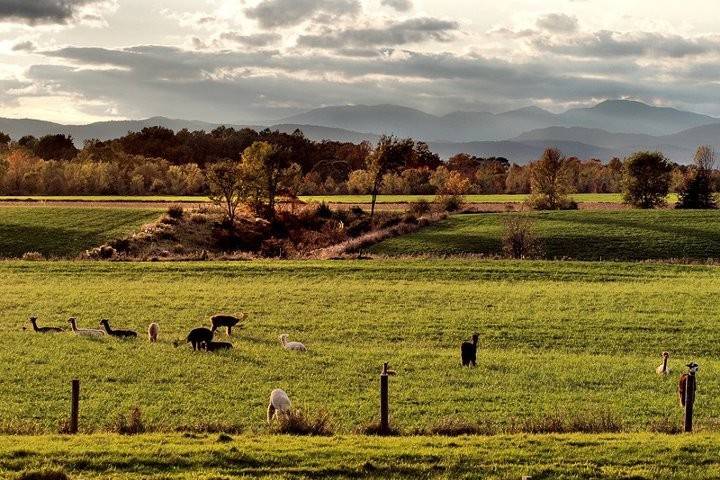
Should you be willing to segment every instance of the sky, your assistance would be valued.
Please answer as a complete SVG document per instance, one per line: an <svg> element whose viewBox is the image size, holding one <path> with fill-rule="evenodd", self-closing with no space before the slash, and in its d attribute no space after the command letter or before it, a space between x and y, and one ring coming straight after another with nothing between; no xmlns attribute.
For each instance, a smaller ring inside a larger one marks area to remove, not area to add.
<svg viewBox="0 0 720 480"><path fill-rule="evenodd" d="M532 105L557 112L610 99L624 98L720 116L720 4L715 0L540 0L119 0L0 0L0 117L33 118L68 123L161 116L235 124L267 123L322 106L396 104L440 115L460 110L500 112Z"/></svg>

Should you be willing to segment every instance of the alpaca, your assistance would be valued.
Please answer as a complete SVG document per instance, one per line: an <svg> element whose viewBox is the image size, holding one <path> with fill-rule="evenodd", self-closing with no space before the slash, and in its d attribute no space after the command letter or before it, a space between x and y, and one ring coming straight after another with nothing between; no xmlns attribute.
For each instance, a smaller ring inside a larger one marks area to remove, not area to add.
<svg viewBox="0 0 720 480"><path fill-rule="evenodd" d="M152 343L156 343L158 339L159 329L159 325L155 322L154 322L149 325L148 329L148 333L149 341Z"/></svg>
<svg viewBox="0 0 720 480"><path fill-rule="evenodd" d="M670 369L668 367L668 359L670 355L669 352L665 351L660 355L663 359L663 363L659 366L656 369L656 373L659 375L667 375L670 373Z"/></svg>
<svg viewBox="0 0 720 480"><path fill-rule="evenodd" d="M203 327L199 327L191 330L187 337L186 341L192 344L193 350L197 350L202 348L203 344L207 344L211 342L213 338L213 331L207 328Z"/></svg>
<svg viewBox="0 0 720 480"><path fill-rule="evenodd" d="M33 327L33 330L38 333L54 333L63 332L63 329L59 327L37 327L37 317L31 316L29 320Z"/></svg>
<svg viewBox="0 0 720 480"><path fill-rule="evenodd" d="M463 366L476 366L476 362L477 346L479 337L480 336L476 333L472 335L472 341L470 342L465 341L461 345L461 358Z"/></svg>
<svg viewBox="0 0 720 480"><path fill-rule="evenodd" d="M291 406L290 400L286 392L281 389L274 389L271 393L267 413L267 421L269 425L278 412L285 414L289 413Z"/></svg>
<svg viewBox="0 0 720 480"><path fill-rule="evenodd" d="M137 332L130 330L114 330L110 327L109 322L106 318L100 321L100 324L104 329L107 334L114 337L126 339L127 338L137 338Z"/></svg>
<svg viewBox="0 0 720 480"><path fill-rule="evenodd" d="M686 407L687 381L690 373L683 373L680 378L678 388L678 394L680 403L682 407ZM696 373L699 367L696 363L692 362L690 364L686 365L690 370L691 373ZM694 397L696 389L696 383L692 393Z"/></svg>
<svg viewBox="0 0 720 480"><path fill-rule="evenodd" d="M287 350L302 351L302 352L306 351L306 347L302 343L295 341L290 342L286 339L288 339L288 334L282 334L279 338L283 348Z"/></svg>
<svg viewBox="0 0 720 480"><path fill-rule="evenodd" d="M215 315L211 317L211 329L214 333L219 327L226 327L227 336L231 336L232 327L236 326L239 322L245 318L245 314L244 313L237 317L230 315L221 314Z"/></svg>
<svg viewBox="0 0 720 480"><path fill-rule="evenodd" d="M208 343L203 343L206 351L211 352L213 351L228 350L233 348L232 344L228 342L214 342L212 341Z"/></svg>
<svg viewBox="0 0 720 480"><path fill-rule="evenodd" d="M75 317L71 317L68 321L70 323L72 330L76 335L90 337L102 337L106 334L104 331L95 329L78 329L76 319Z"/></svg>

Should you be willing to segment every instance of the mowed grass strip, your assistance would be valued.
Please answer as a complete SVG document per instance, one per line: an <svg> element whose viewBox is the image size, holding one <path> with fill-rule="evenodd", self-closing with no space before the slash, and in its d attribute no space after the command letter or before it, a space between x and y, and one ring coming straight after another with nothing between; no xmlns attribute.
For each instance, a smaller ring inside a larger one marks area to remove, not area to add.
<svg viewBox="0 0 720 480"><path fill-rule="evenodd" d="M440 223L409 235L389 239L370 248L371 253L386 255L450 255L467 254L502 255L502 244L503 222L510 215L525 215L535 220L536 233L542 244L545 259L565 258L585 260L707 259L720 259L720 210L698 211L666 210L624 210L620 211L583 211L537 212L516 214L481 214L455 215Z"/></svg>
<svg viewBox="0 0 720 480"><path fill-rule="evenodd" d="M676 397L677 375L690 359L701 363L696 421L699 428L715 429L720 415L720 362L717 356L720 284L718 267L556 262L411 261L182 263L0 262L0 331L5 346L0 350L0 429L9 432L53 432L67 415L70 379L82 380L81 430L108 430L117 417L138 405L149 430L201 429L208 425L226 425L265 433L265 404L272 388L285 388L295 405L313 413L323 408L331 414L336 432L347 433L377 416L379 367L387 360L399 373L391 379L391 410L395 423L406 431L425 428L448 416L504 427L518 420L575 412L591 416L607 412L621 419L624 429L643 430L665 418L678 425L681 413ZM190 328L207 324L212 313L248 312L247 326L235 332L233 351L215 354L192 352L187 345L173 347L172 340L183 340ZM100 318L108 318L116 328L133 328L142 333L137 341L79 338L68 333L48 336L21 330L30 314L37 314L40 325L65 325L68 316L77 316L80 327L96 328ZM476 330L481 336L477 369L460 368L459 343ZM285 332L309 348L305 354L282 351L278 336ZM662 379L655 374L662 350L670 350L673 375ZM161 343L152 346L142 335L150 322L159 322Z"/></svg>
<svg viewBox="0 0 720 480"><path fill-rule="evenodd" d="M0 258L19 257L26 252L38 251L47 257L74 257L86 249L99 245L104 242L135 231L142 225L159 217L161 211L153 209L58 207L0 207Z"/></svg>
<svg viewBox="0 0 720 480"><path fill-rule="evenodd" d="M21 437L0 437L0 475L15 478L19 473L42 470L64 471L74 479L100 479L131 480L151 478L176 479L219 478L367 478L388 479L397 478L518 479L530 474L533 478L582 479L586 478L651 480L662 478L697 480L716 478L720 472L720 436L716 434L699 434L688 436L674 436L643 434L615 435L546 435L442 438L426 437L378 438L354 436L327 438L304 438L281 436L237 436L220 442L217 435L188 438L177 435L146 435L126 437L112 435Z"/></svg>

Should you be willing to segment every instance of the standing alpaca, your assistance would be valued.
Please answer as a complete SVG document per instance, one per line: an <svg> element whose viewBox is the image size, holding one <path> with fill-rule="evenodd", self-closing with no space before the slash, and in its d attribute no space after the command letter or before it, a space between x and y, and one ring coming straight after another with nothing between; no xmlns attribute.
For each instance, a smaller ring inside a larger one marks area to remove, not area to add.
<svg viewBox="0 0 720 480"><path fill-rule="evenodd" d="M154 322L149 325L148 330L148 337L150 342L152 343L156 343L158 339L159 331L159 325L155 322Z"/></svg>
<svg viewBox="0 0 720 480"><path fill-rule="evenodd" d="M659 366L656 369L656 373L659 375L667 375L670 373L670 369L668 367L668 360L670 355L669 352L665 351L660 355L663 359L663 363Z"/></svg>
<svg viewBox="0 0 720 480"><path fill-rule="evenodd" d="M461 345L461 360L463 366L476 366L476 362L477 346L479 337L480 336L476 333L472 335L472 341L470 342L465 341Z"/></svg>
<svg viewBox="0 0 720 480"><path fill-rule="evenodd" d="M76 319L75 317L71 317L68 321L70 323L72 330L75 334L79 336L94 337L102 337L106 334L103 331L95 329L78 329Z"/></svg>
<svg viewBox="0 0 720 480"><path fill-rule="evenodd" d="M64 331L59 327L37 327L37 317L33 316L29 318L29 320L33 327L33 330L38 333L56 333Z"/></svg>
<svg viewBox="0 0 720 480"><path fill-rule="evenodd" d="M690 373L683 373L680 378L678 388L678 394L680 403L682 407L685 407L686 402L687 388L687 381ZM694 362L689 363L691 364L686 365L689 369L691 373L695 374L700 367ZM696 383L692 392L694 397L696 389Z"/></svg>
<svg viewBox="0 0 720 480"><path fill-rule="evenodd" d="M137 332L130 330L114 330L110 327L109 322L106 318L100 321L100 324L108 335L119 338L137 338Z"/></svg>
<svg viewBox="0 0 720 480"><path fill-rule="evenodd" d="M274 389L271 393L267 413L267 422L269 424L278 412L286 414L289 413L291 406L290 400L286 392L281 389Z"/></svg>
<svg viewBox="0 0 720 480"><path fill-rule="evenodd" d="M193 350L197 350L202 348L204 343L206 345L212 341L213 337L213 331L207 328L203 327L199 327L191 330L187 337L186 341L192 344Z"/></svg>
<svg viewBox="0 0 720 480"><path fill-rule="evenodd" d="M236 326L239 322L245 318L245 314L244 313L237 317L230 315L219 314L211 317L211 329L214 333L219 327L226 327L227 336L231 336L232 327Z"/></svg>
<svg viewBox="0 0 720 480"><path fill-rule="evenodd" d="M302 352L306 351L306 347L301 343L296 341L288 342L288 334L282 334L279 338L282 345L285 350L303 351Z"/></svg>

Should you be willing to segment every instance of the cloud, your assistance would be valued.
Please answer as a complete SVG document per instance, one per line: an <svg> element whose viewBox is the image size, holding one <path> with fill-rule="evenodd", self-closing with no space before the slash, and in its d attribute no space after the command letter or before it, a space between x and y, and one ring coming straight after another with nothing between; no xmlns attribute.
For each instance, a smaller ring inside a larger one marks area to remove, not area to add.
<svg viewBox="0 0 720 480"><path fill-rule="evenodd" d="M570 15L553 13L554 14L549 14L539 18L536 23L537 27L543 30L555 33L572 33L578 31L578 22L577 18Z"/></svg>
<svg viewBox="0 0 720 480"><path fill-rule="evenodd" d="M0 0L0 21L26 23L30 25L43 24L65 24L76 18L83 7L95 4L104 3L104 0Z"/></svg>
<svg viewBox="0 0 720 480"><path fill-rule="evenodd" d="M264 47L278 43L283 37L277 33L259 33L247 35L243 35L234 31L227 31L229 32L224 32L220 35L220 39L249 47Z"/></svg>
<svg viewBox="0 0 720 480"><path fill-rule="evenodd" d="M19 52L23 51L26 52L31 52L35 50L36 48L33 42L31 41L25 41L17 43L12 47L12 51Z"/></svg>
<svg viewBox="0 0 720 480"><path fill-rule="evenodd" d="M338 17L357 15L361 10L360 0L262 0L257 6L245 9L245 13L248 18L255 19L264 28L273 28L297 25L314 17L324 22L328 22Z"/></svg>
<svg viewBox="0 0 720 480"><path fill-rule="evenodd" d="M579 57L603 58L632 57L660 57L679 58L716 52L720 49L720 40L713 38L702 37L698 38L687 38L676 35L640 32L632 33L621 33L609 31L601 31L590 34L585 34L574 38L572 42L564 41L552 41L546 38L537 38L532 42L538 49L564 55Z"/></svg>
<svg viewBox="0 0 720 480"><path fill-rule="evenodd" d="M298 38L297 45L305 47L333 49L355 47L396 46L424 42L429 40L443 42L451 41L453 32L458 30L459 26L458 22L429 18L415 18L395 23L390 23L382 27L353 28L335 31L328 31L318 34L302 35Z"/></svg>
<svg viewBox="0 0 720 480"><path fill-rule="evenodd" d="M405 12L411 10L413 7L411 0L382 0L381 5L389 7L394 9L400 12Z"/></svg>

